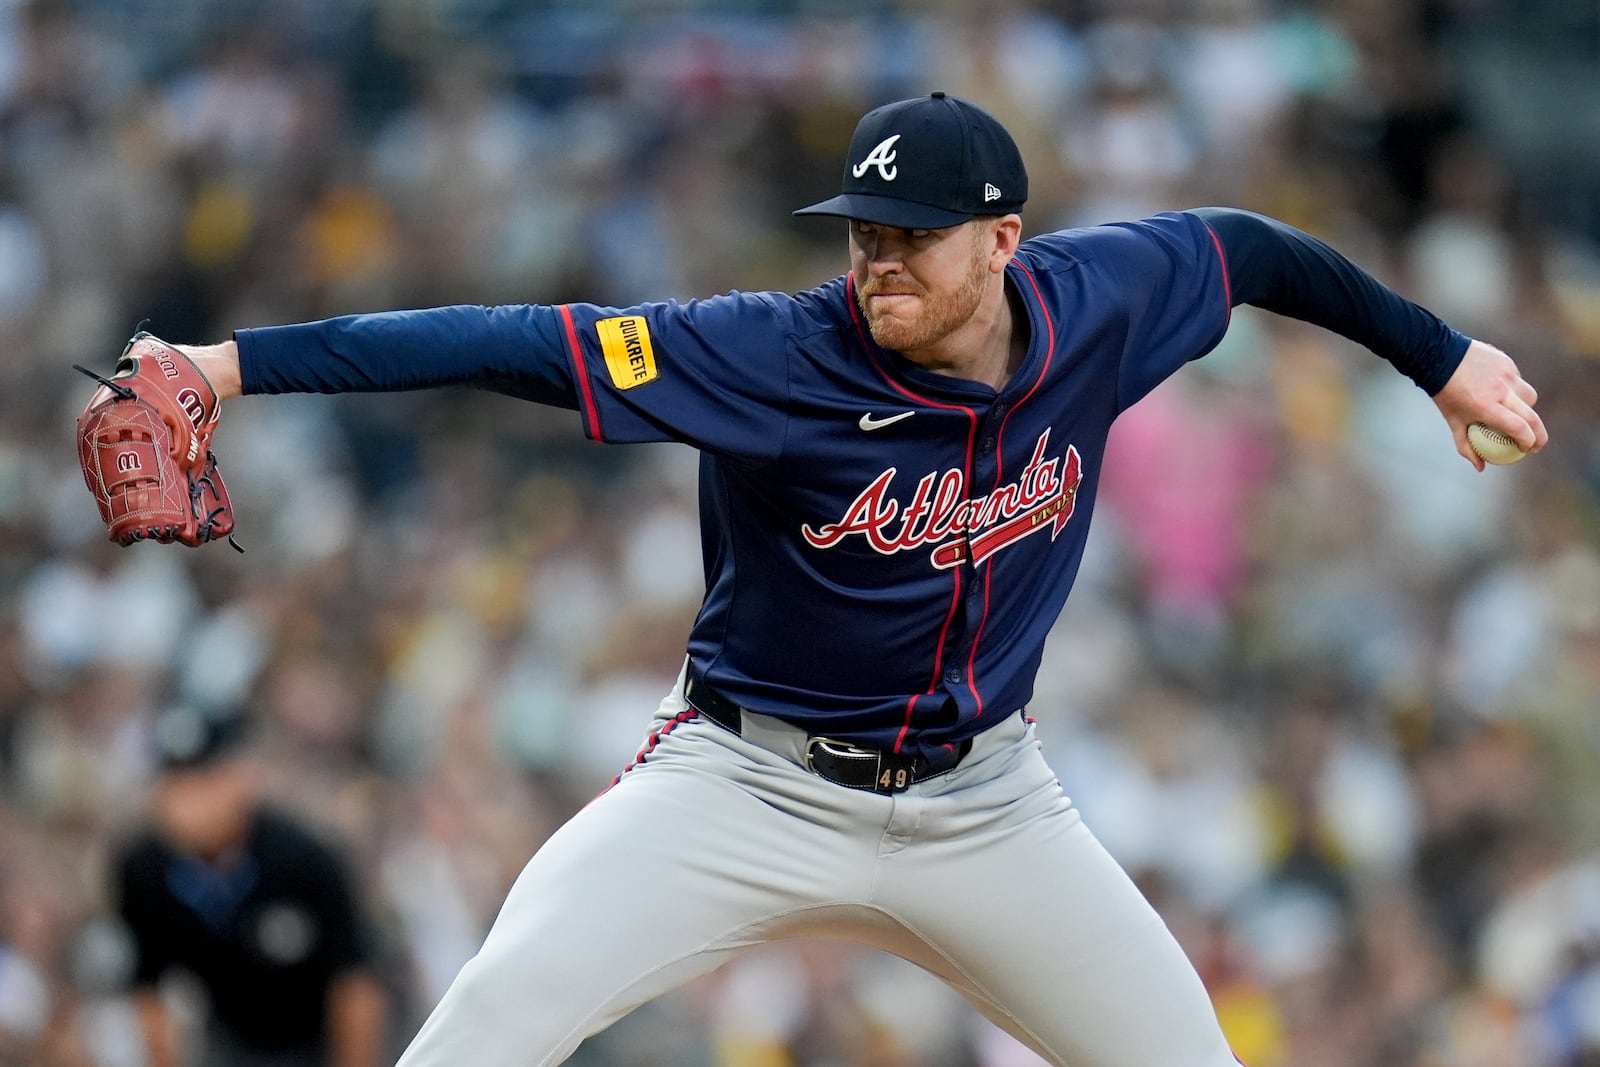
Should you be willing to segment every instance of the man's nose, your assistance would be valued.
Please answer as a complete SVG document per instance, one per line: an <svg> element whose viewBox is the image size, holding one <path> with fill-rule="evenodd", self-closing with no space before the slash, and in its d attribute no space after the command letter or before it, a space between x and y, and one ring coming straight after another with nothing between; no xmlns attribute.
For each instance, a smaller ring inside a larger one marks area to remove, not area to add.
<svg viewBox="0 0 1600 1067"><path fill-rule="evenodd" d="M876 235L871 238L866 250L870 273L876 275L897 273L903 268L903 251L897 242L885 239L883 235Z"/></svg>

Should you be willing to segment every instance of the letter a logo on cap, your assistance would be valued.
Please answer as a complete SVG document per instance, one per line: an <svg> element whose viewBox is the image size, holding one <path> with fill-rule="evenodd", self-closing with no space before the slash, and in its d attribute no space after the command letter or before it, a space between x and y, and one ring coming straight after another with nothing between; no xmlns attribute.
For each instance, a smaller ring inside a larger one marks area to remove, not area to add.
<svg viewBox="0 0 1600 1067"><path fill-rule="evenodd" d="M887 182L895 181L899 168L893 166L898 153L892 148L902 135L896 134L887 138L874 147L867 157L852 168L852 175L856 178L862 178L870 167L876 166L883 180Z"/></svg>

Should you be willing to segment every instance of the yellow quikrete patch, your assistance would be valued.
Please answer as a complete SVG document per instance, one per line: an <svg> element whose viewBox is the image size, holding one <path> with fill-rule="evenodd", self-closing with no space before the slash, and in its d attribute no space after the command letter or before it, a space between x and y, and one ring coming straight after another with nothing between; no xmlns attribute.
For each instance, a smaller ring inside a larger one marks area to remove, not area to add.
<svg viewBox="0 0 1600 1067"><path fill-rule="evenodd" d="M655 357L646 319L640 316L625 316L599 320L596 325L608 371L613 384L619 389L625 390L650 382L658 377Z"/></svg>

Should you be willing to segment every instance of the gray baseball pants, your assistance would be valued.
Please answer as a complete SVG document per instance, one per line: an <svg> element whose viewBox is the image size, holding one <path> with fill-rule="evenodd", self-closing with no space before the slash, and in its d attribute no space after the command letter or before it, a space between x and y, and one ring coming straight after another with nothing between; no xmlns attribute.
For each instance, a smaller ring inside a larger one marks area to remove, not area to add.
<svg viewBox="0 0 1600 1067"><path fill-rule="evenodd" d="M583 1041L645 1002L715 968L746 947L798 936L844 937L894 953L941 977L998 1025L1059 1067L1237 1067L1196 973L1159 916L1084 825L1043 758L1031 725L1016 713L979 735L958 767L891 796L849 789L817 777L803 767L804 733L775 719L746 713L741 735L686 712L682 679L659 709L644 751L620 779L548 839L515 882L479 953L461 970L397 1067L544 1067L562 1062Z"/></svg>

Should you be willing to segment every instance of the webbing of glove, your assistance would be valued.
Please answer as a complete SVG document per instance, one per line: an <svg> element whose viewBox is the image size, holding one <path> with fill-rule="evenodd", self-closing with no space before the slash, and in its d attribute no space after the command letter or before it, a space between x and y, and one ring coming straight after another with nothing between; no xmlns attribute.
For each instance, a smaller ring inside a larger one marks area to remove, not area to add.
<svg viewBox="0 0 1600 1067"><path fill-rule="evenodd" d="M220 417L220 401L210 382L187 355L142 330L128 342L110 379L79 366L74 368L101 382L77 420L79 463L112 541L125 545L144 540L197 546L231 534L234 526L232 508L209 442Z"/></svg>

